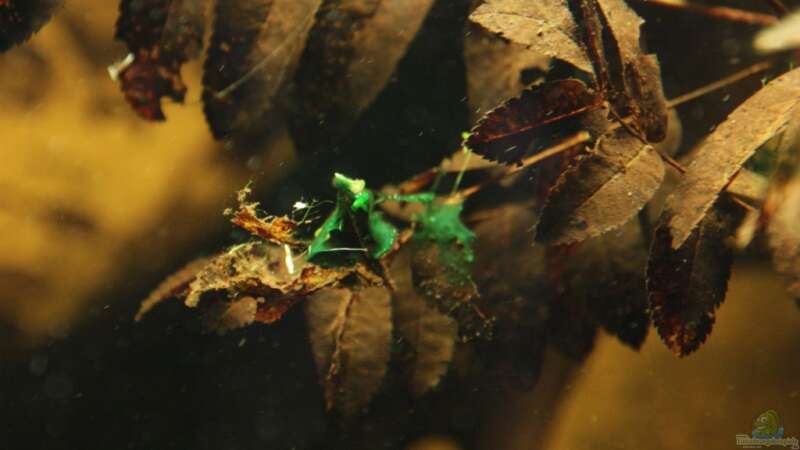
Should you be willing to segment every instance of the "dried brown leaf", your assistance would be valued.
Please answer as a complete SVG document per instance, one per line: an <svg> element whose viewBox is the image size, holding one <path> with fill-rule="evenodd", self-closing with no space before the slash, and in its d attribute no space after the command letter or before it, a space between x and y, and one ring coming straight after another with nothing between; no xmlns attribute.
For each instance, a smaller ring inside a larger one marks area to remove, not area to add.
<svg viewBox="0 0 800 450"><path fill-rule="evenodd" d="M770 82L731 113L698 148L681 182L667 201L671 243L672 249L678 249L684 244L697 226L704 218L722 191L744 164L762 144L777 134L800 113L800 69L795 69Z"/></svg>
<svg viewBox="0 0 800 450"><path fill-rule="evenodd" d="M336 409L346 416L353 416L364 408L378 389L386 373L390 354L392 327L390 293L385 287L354 287L350 288L330 288L319 291L308 298L305 304L305 308L311 346L325 393L327 407Z"/></svg>
<svg viewBox="0 0 800 450"><path fill-rule="evenodd" d="M388 82L398 63L416 34L433 3L432 0L349 0L325 2L318 15L318 23L311 32L295 81L297 88L297 97L302 99L293 127L301 131L295 138L317 144L314 140L320 136L340 135L348 131L363 110L370 105Z"/></svg>
<svg viewBox="0 0 800 450"><path fill-rule="evenodd" d="M133 58L129 64L123 63L114 75L119 80L126 99L141 117L148 120L165 120L161 105L161 97L168 97L177 102L182 102L185 96L186 88L180 74L181 65L198 55L201 49L205 22L205 0L123 0L120 4L120 14L115 37L127 44Z"/></svg>
<svg viewBox="0 0 800 450"><path fill-rule="evenodd" d="M640 34L640 27L645 21L630 9L624 0L596 0L600 6L600 10L603 14L607 25L613 34L617 44L621 59L624 61L635 60L642 52L640 46L641 37Z"/></svg>
<svg viewBox="0 0 800 450"><path fill-rule="evenodd" d="M479 295L468 268L463 266L461 250L456 242L444 243L429 241L416 241L411 243L411 267L413 282L417 290L432 308L455 319L458 324L459 333L466 338L479 337L489 332L490 324L477 303Z"/></svg>
<svg viewBox="0 0 800 450"><path fill-rule="evenodd" d="M527 85L522 81L524 72L533 69L543 72L547 70L550 62L547 56L523 45L513 42L509 42L491 33L479 26L471 22L464 43L464 56L467 80L467 96L473 122L490 110L508 99L518 96Z"/></svg>
<svg viewBox="0 0 800 450"><path fill-rule="evenodd" d="M382 0L372 16L353 37L352 43L354 54L346 73L347 87L350 99L348 107L360 112L370 105L389 79L401 57L405 54L407 47L416 35L433 3L433 0L414 0L396 1Z"/></svg>
<svg viewBox="0 0 800 450"><path fill-rule="evenodd" d="M216 139L243 137L269 129L280 107L278 95L284 91L296 68L321 0L229 0L217 3L214 29L207 53L203 83L203 99L205 116Z"/></svg>
<svg viewBox="0 0 800 450"><path fill-rule="evenodd" d="M401 251L395 258L390 268L391 277L395 285L393 305L394 326L399 336L403 338L410 348L411 355L404 361L409 374L411 388L415 395L421 395L437 386L440 380L447 371L454 354L456 341L458 334L458 325L452 318L428 306L426 301L417 294L412 281L409 252Z"/></svg>
<svg viewBox="0 0 800 450"><path fill-rule="evenodd" d="M604 24L602 23L598 5L596 0L574 0L572 4L576 14L576 18L579 23L582 36L583 46L593 67L598 90L605 93L610 91L609 61L607 61L602 32Z"/></svg>
<svg viewBox="0 0 800 450"><path fill-rule="evenodd" d="M640 46L640 27L643 21L623 0L579 0L580 21L583 26L585 46L597 74L598 88L611 104L617 116L633 116L635 127L642 131L650 142L658 142L664 139L667 129L667 110L661 82L660 66L655 55L645 55Z"/></svg>
<svg viewBox="0 0 800 450"><path fill-rule="evenodd" d="M643 131L648 142L655 143L663 141L667 136L669 124L669 114L666 100L663 91L660 65L655 55L639 55L636 60L626 63L624 71L626 89L630 98L629 102L631 113L635 118L635 123L638 128Z"/></svg>
<svg viewBox="0 0 800 450"><path fill-rule="evenodd" d="M332 369L336 350L347 319L347 313L354 296L350 289L339 287L323 289L311 295L305 304L305 314L310 342L321 384L325 390L326 404L330 407L334 399L330 398L327 384L329 374Z"/></svg>
<svg viewBox="0 0 800 450"><path fill-rule="evenodd" d="M582 157L569 168L563 172L548 196L537 231L537 240L562 245L581 241L590 237L597 236L626 223L650 200L660 186L664 176L664 168L661 159L651 146L643 143L624 129L619 129L611 135L600 139L593 152Z"/></svg>
<svg viewBox="0 0 800 450"><path fill-rule="evenodd" d="M565 0L540 0L536 1L518 0L488 0L470 15L470 20L516 43L527 47L538 53L562 60L585 72L592 73L592 65L578 41L576 24Z"/></svg>
<svg viewBox="0 0 800 450"><path fill-rule="evenodd" d="M677 355L684 356L698 349L710 333L715 320L715 311L724 300L732 262L732 249L728 242L743 216L743 209L726 198L721 198L677 250L673 246L674 239L667 215L656 229L650 253L647 272L649 299L652 320L666 346Z"/></svg>

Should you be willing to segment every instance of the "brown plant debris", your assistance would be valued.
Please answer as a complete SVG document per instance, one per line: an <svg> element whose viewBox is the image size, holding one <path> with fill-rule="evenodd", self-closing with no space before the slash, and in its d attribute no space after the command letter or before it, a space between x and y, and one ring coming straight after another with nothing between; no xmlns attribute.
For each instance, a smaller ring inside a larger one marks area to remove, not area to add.
<svg viewBox="0 0 800 450"><path fill-rule="evenodd" d="M473 273L484 303L494 321L491 340L476 340L477 349L486 368L485 376L491 389L505 388L529 389L537 382L540 373L547 335L548 307L552 291L545 281L544 246L534 244L533 237L529 230L538 217L528 202L504 204L484 212L485 214L471 216L476 236L476 258Z"/></svg>
<svg viewBox="0 0 800 450"><path fill-rule="evenodd" d="M231 222L247 231L253 235L270 242L281 245L286 244L294 246L299 246L305 244L300 240L295 238L294 235L298 228L299 224L285 216L270 216L263 218L259 217L257 210L259 206L259 202L248 202L247 198L252 191L248 185L237 193L238 207L235 211L229 210L225 212L231 217Z"/></svg>
<svg viewBox="0 0 800 450"><path fill-rule="evenodd" d="M263 242L252 242L235 246L217 256L193 263L169 278L144 301L137 316L137 320L162 301L172 297L182 298L187 307L211 307L223 312L225 307L215 304L221 302L224 306L231 300L249 296L259 300L253 321L271 323L281 318L290 307L310 294L324 287L333 285L355 272L353 268L328 269L306 262L302 255L295 255L285 247Z"/></svg>

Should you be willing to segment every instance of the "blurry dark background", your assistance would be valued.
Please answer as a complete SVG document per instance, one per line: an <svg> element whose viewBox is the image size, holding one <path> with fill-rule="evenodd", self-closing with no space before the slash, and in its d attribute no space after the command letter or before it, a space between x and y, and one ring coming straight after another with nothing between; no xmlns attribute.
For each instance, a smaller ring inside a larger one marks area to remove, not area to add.
<svg viewBox="0 0 800 450"><path fill-rule="evenodd" d="M343 428L325 414L299 308L279 323L218 336L201 334L179 304L166 304L141 324L131 323L138 303L157 282L187 259L212 252L238 238L220 212L234 202L233 193L251 177L264 204L271 210L287 209L300 196L326 196L328 177L334 169L367 179L371 184L397 181L435 163L459 145L461 132L469 127L462 39L470 1L438 0L389 85L345 139L324 152L296 149L288 135L279 133L259 146L235 152L213 142L204 124L199 99L199 64L186 68L190 91L186 106L167 106L168 122L153 125L136 119L104 67L125 54L124 47L112 41L117 2L69 0L53 21L29 42L0 56L0 320L0 447L12 449L171 449L331 448L498 449L734 448L734 434L749 432L753 418L770 408L779 411L788 437L800 435L800 332L797 308L782 290L782 282L757 255L744 255L737 261L728 299L721 309L711 339L698 353L681 360L668 353L653 333L638 353L603 335L586 361L572 361L548 350L540 383L528 392L465 392L452 374L437 392L415 403L387 385L372 417ZM648 48L660 56L668 98L703 85L753 63L748 44L757 28L633 2L644 17ZM758 76L679 108L686 150L761 84ZM733 5L766 12L766 2L744 0Z"/></svg>

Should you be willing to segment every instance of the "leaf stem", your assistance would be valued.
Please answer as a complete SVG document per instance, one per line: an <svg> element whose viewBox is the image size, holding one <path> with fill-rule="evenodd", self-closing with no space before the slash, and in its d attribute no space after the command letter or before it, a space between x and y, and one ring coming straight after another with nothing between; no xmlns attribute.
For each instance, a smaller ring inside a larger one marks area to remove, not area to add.
<svg viewBox="0 0 800 450"><path fill-rule="evenodd" d="M667 107L671 109L712 92L727 86L755 74L766 70L772 67L773 63L769 61L764 61L753 65L747 68L726 77L722 79L676 97L667 101Z"/></svg>
<svg viewBox="0 0 800 450"><path fill-rule="evenodd" d="M472 155L472 151L468 147L464 147L464 151L466 154L460 170L458 173L453 185L450 196L454 195L457 191L463 178L464 173L465 173Z"/></svg>
<svg viewBox="0 0 800 450"><path fill-rule="evenodd" d="M618 123L622 126L632 135L638 138L645 146L649 146L655 150L661 158L677 171L682 174L686 172L686 169L669 155L660 148L652 146L641 133L634 129L629 122L631 120L626 120L619 115L613 107L608 108L612 115L616 118Z"/></svg>
<svg viewBox="0 0 800 450"><path fill-rule="evenodd" d="M581 131L544 150L523 160L520 164L487 179L480 183L464 189L455 193L450 197L461 201L478 192L485 187L507 176L518 172L545 159L563 152L576 146L591 141L591 135L586 131Z"/></svg>
<svg viewBox="0 0 800 450"><path fill-rule="evenodd" d="M757 212L760 210L759 209L751 205L742 199L738 197L735 195L729 195L729 198L735 203L746 210L750 212Z"/></svg>
<svg viewBox="0 0 800 450"><path fill-rule="evenodd" d="M716 6L708 6L695 4L681 3L676 3L664 0L638 0L639 2L669 8L681 10L714 18L731 21L765 26L773 24L777 22L777 18L772 15L754 12L735 8Z"/></svg>

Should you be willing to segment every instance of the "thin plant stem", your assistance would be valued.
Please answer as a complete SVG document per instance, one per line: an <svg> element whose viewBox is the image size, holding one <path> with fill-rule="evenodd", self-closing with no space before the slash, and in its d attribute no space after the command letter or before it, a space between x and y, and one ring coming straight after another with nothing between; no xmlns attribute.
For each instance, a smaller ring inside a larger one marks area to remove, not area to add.
<svg viewBox="0 0 800 450"><path fill-rule="evenodd" d="M669 155L660 149L652 146L641 133L634 129L628 121L621 117L619 115L613 108L609 108L613 116L614 115L618 122L620 124L632 135L639 139L644 145L649 146L655 150L663 160L680 173L682 174L686 172L686 169Z"/></svg>
<svg viewBox="0 0 800 450"><path fill-rule="evenodd" d="M563 140L557 144L543 151L524 159L520 164L480 183L469 187L455 193L451 198L456 199L460 201L478 192L485 187L505 177L518 172L545 159L563 152L583 143L591 141L591 135L586 131L581 131Z"/></svg>
<svg viewBox="0 0 800 450"><path fill-rule="evenodd" d="M675 9L724 20L764 26L772 25L777 22L777 18L773 15L760 13L728 7L697 5L699 4L676 3L663 0L637 0L642 3L655 5L668 8Z"/></svg>
<svg viewBox="0 0 800 450"><path fill-rule="evenodd" d="M674 98L667 101L667 107L671 109L712 92L720 89L757 73L762 72L772 67L773 63L768 61L758 63L715 82L709 84Z"/></svg>
<svg viewBox="0 0 800 450"><path fill-rule="evenodd" d="M259 72L263 70L270 61L276 56L285 50L291 43L295 43L295 38L299 36L302 31L307 28L314 18L314 14L312 13L307 16L305 20L288 35L283 42L263 58L241 77L219 91L212 94L218 100L224 99L229 95L251 79ZM281 82L285 72L282 68L278 75L278 81Z"/></svg>
<svg viewBox="0 0 800 450"><path fill-rule="evenodd" d="M458 173L452 188L451 195L454 195L457 191L463 178L463 176L468 166L472 153L468 147L464 147L464 151L466 152L462 166Z"/></svg>

